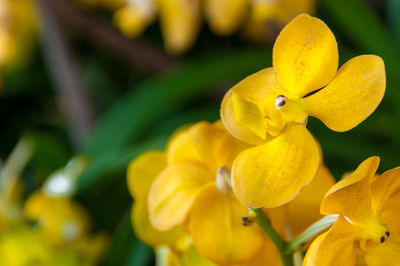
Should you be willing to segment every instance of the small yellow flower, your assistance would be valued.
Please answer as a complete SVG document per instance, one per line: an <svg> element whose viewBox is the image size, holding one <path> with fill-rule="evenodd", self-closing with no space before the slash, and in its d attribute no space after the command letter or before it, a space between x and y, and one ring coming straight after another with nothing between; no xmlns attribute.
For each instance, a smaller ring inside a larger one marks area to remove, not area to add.
<svg viewBox="0 0 400 266"><path fill-rule="evenodd" d="M0 265L15 266L38 265L59 265L80 266L84 265L88 266L97 264L98 259L104 251L104 241L100 243L101 239L97 237L89 239L80 246L72 245L55 246L51 243L47 242L39 231L34 229L27 223L15 223L7 229L7 231L0 234Z"/></svg>
<svg viewBox="0 0 400 266"><path fill-rule="evenodd" d="M149 25L154 21L156 13L156 8L155 4L153 0L144 1L138 0L133 0L121 7L114 15L114 23L118 26L122 33L130 37L138 37L145 29Z"/></svg>
<svg viewBox="0 0 400 266"><path fill-rule="evenodd" d="M15 67L25 62L31 51L34 44L37 24L33 5L30 0L0 0L0 40L1 44L0 51L0 66Z"/></svg>
<svg viewBox="0 0 400 266"><path fill-rule="evenodd" d="M217 34L222 35L228 35L234 33L237 29L242 23L246 16L248 12L249 4L248 0L205 0L203 4L204 8L205 18L213 31Z"/></svg>
<svg viewBox="0 0 400 266"><path fill-rule="evenodd" d="M400 167L390 170L377 177L375 173L379 163L379 157L371 157L366 160L350 175L336 184L330 189L321 205L321 214L338 214L339 218L331 228L314 240L308 251L303 265L309 266L316 265L320 266L329 265L400 265L400 259L398 255L400 250L400 218L399 214L400 190Z"/></svg>
<svg viewBox="0 0 400 266"><path fill-rule="evenodd" d="M255 42L272 42L280 29L298 15L302 13L307 13L311 14L314 13L315 5L315 0L252 0L249 15L244 27L244 33L246 37Z"/></svg>
<svg viewBox="0 0 400 266"><path fill-rule="evenodd" d="M0 265L15 266L35 265L33 263L37 265L50 265L53 262L54 250L52 254L51 248L43 242L43 240L38 233L32 230L25 225L18 224L14 224L13 227L8 229L7 231L0 234Z"/></svg>
<svg viewBox="0 0 400 266"><path fill-rule="evenodd" d="M243 141L257 146L246 150L239 154L233 165L232 172L233 190L241 203L250 207L274 207L282 205L291 200L303 187L311 181L317 170L319 163L318 147L314 139L305 127L309 115L318 118L332 130L340 132L352 129L369 116L376 108L382 99L386 84L384 64L380 57L372 55L358 56L345 63L338 71L338 53L336 40L329 28L320 20L303 13L297 17L284 28L276 40L273 51L273 68L266 68L246 78L227 92L221 105L221 117L225 126L233 136Z"/></svg>
<svg viewBox="0 0 400 266"><path fill-rule="evenodd" d="M39 230L41 231L47 240L55 244L71 243L84 237L88 233L89 221L88 216L84 209L70 198L62 196L56 197L47 195L41 191L38 191L31 195L26 202L24 209L27 218L37 221Z"/></svg>
<svg viewBox="0 0 400 266"><path fill-rule="evenodd" d="M194 42L197 36L197 34L200 28L200 21L201 13L199 0L156 0L159 9L161 28L164 40L164 42L167 52L174 54L179 54L187 50Z"/></svg>
<svg viewBox="0 0 400 266"><path fill-rule="evenodd" d="M89 218L87 213L78 203L73 200L71 196L74 192L76 179L87 169L88 160L83 154L74 158L64 167L54 172L46 181L41 190L37 191L28 197L24 207L24 212L27 218L37 222L37 226L47 240L55 245L68 244L73 243L86 237L89 229Z"/></svg>
<svg viewBox="0 0 400 266"><path fill-rule="evenodd" d="M167 52L174 54L178 54L183 52L189 48L193 43L199 30L200 24L200 17L201 13L199 0L149 0L145 1L139 0L132 0L126 2L115 14L114 21L124 34L131 37L136 37L142 33L147 26L153 22L156 15L158 13L165 45Z"/></svg>
<svg viewBox="0 0 400 266"><path fill-rule="evenodd" d="M178 225L184 226L193 240L193 244L200 254L212 262L221 264L246 263L260 254L264 242L268 241L257 226L243 226L241 218L248 214L248 209L240 204L236 199L231 189L229 171L234 159L247 145L235 139L225 130L220 122L212 124L205 122L200 122L185 130L181 131L173 137L168 146L167 153L167 167L160 173L151 186L149 197L149 204L150 220L155 228L162 230L168 230ZM271 215L274 225L281 226L278 231L284 233L284 215ZM279 213L283 210L267 210Z"/></svg>

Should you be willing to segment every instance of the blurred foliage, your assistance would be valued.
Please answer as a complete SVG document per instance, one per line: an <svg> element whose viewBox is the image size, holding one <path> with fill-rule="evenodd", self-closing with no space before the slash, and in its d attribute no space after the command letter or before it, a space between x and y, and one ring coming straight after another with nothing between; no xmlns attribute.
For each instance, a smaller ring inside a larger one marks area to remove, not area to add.
<svg viewBox="0 0 400 266"><path fill-rule="evenodd" d="M23 178L28 185L28 192L37 189L49 174L63 165L76 153L85 152L91 156L92 164L79 180L77 197L93 216L96 230L107 230L112 236L110 250L105 256L104 265L152 265L152 252L134 236L129 219L131 201L125 183L125 171L127 163L141 152L150 149L163 149L170 133L181 125L202 120L218 120L219 103L225 90L247 75L272 64L271 47L265 46L255 48L243 42L238 34L228 38L217 37L204 27L195 46L186 54L175 59L178 63L171 68L159 73L143 72L114 57L109 53L89 45L84 39L72 34L67 35L80 65L83 82L93 102L97 119L91 132L84 143L77 147L73 145L68 133L68 126L59 103L59 97L50 80L48 67L43 59L46 50L37 47L24 65L19 68L5 71L2 75L2 91L0 95L0 116L3 122L0 129L0 157L5 159L17 141L23 136L32 136L35 143L35 154ZM400 146L400 89L400 7L399 0L378 1L318 0L316 14L325 21L334 32L338 40L341 63L355 55L371 53L381 56L385 61L387 73L387 88L384 100L375 113L358 127L346 133L336 133L329 130L320 122L315 119L309 119L309 128L322 144L325 162L338 180L344 172L352 169L365 158L372 155L379 155L382 159L380 172L396 166L400 160L398 153ZM142 38L156 47L162 47L158 27L150 27Z"/></svg>

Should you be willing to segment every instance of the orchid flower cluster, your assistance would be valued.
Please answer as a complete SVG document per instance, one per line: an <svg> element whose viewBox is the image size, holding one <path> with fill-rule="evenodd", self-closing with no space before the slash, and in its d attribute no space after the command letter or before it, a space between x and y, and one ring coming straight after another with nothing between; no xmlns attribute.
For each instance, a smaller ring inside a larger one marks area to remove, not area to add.
<svg viewBox="0 0 400 266"><path fill-rule="evenodd" d="M211 30L218 35L226 36L232 34L242 27L244 36L249 39L257 42L268 41L263 38L272 39L275 31L287 23L297 15L303 12L311 13L314 9L314 0L239 0L123 0L119 0L116 2L123 2L121 6L116 12L114 16L115 23L125 35L132 37L137 37L151 24L156 20L156 16L158 15L166 49L170 54L179 54L187 50L194 42L201 28L201 16L203 14Z"/></svg>
<svg viewBox="0 0 400 266"><path fill-rule="evenodd" d="M32 156L33 150L33 144L30 139L22 139L17 146L2 169L0 177L0 265L18 266L33 265L69 265L74 266L89 265L97 265L107 245L107 237L103 234L91 234L89 216L85 209L72 198L73 186L73 181L80 176L87 167L87 158L79 156L71 160L67 166L53 173L47 180L42 188L32 193L24 201L23 184L20 179L20 175Z"/></svg>
<svg viewBox="0 0 400 266"><path fill-rule="evenodd" d="M286 25L277 38L273 50L273 67L267 68L249 76L230 89L225 95L221 105L221 120L214 123L201 122L178 129L169 140L165 151L148 151L132 161L127 172L128 187L133 197L132 220L134 230L141 240L154 248L158 265L303 265L308 266L341 265L400 265L400 168L392 169L380 175L376 174L379 162L379 157L370 157L360 164L354 172L347 174L337 183L323 162L321 146L306 127L308 116L319 118L332 131L343 132L352 129L364 120L377 108L383 97L386 85L385 68L381 58L374 55L363 55L350 59L338 69L338 48L334 35L323 21L303 13Z"/></svg>

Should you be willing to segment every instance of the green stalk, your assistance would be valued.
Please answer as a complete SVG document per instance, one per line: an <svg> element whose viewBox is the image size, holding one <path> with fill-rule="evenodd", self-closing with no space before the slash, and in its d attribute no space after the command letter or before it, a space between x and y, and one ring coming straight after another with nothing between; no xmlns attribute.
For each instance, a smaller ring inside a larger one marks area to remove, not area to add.
<svg viewBox="0 0 400 266"><path fill-rule="evenodd" d="M33 144L32 139L28 137L24 137L19 141L8 158L3 168L0 172L0 190L2 197L7 199L11 196L12 190L20 177L23 171L29 162L33 154L34 145Z"/></svg>
<svg viewBox="0 0 400 266"><path fill-rule="evenodd" d="M315 223L313 224L302 233L296 238L294 240L287 244L286 250L289 252L293 252L298 250L305 243L312 239L323 231L328 228L334 223L336 222L338 215L327 215Z"/></svg>
<svg viewBox="0 0 400 266"><path fill-rule="evenodd" d="M293 260L291 254L286 251L286 243L278 234L273 228L269 219L262 210L261 208L259 209L252 209L257 215L257 223L258 225L265 234L273 243L277 249L281 259L282 263L283 266L293 266Z"/></svg>

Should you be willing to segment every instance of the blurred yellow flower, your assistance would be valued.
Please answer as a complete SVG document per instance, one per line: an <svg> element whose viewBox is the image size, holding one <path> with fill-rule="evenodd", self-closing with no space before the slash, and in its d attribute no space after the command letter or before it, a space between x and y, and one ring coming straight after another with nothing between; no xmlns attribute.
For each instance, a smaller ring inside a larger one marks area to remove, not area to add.
<svg viewBox="0 0 400 266"><path fill-rule="evenodd" d="M19 266L32 265L32 261L39 265L51 265L52 261L51 249L44 243L42 241L39 234L26 226L14 224L13 228L9 228L7 231L0 234L0 265Z"/></svg>
<svg viewBox="0 0 400 266"><path fill-rule="evenodd" d="M222 35L229 35L236 31L242 23L248 12L249 4L250 4L249 0L221 0L217 1L213 0L204 0L204 8L205 18L213 31L217 34Z"/></svg>
<svg viewBox="0 0 400 266"><path fill-rule="evenodd" d="M240 140L257 146L246 150L239 154L233 165L232 172L233 190L241 203L249 207L275 207L285 204L296 196L303 186L311 181L317 170L319 163L319 157L317 144L305 126L309 115L318 118L332 130L342 132L352 129L364 120L375 110L382 99L386 84L384 64L380 57L372 55L357 56L346 63L338 70L338 53L336 40L329 28L320 20L303 13L289 23L282 31L276 40L273 51L273 68L266 68L246 78L228 91L223 100L221 108L221 117L225 126L231 134Z"/></svg>
<svg viewBox="0 0 400 266"><path fill-rule="evenodd" d="M0 66L15 67L25 62L33 47L36 37L36 32L37 28L36 17L34 13L34 8L31 0L0 0L0 40L1 44L0 51Z"/></svg>
<svg viewBox="0 0 400 266"><path fill-rule="evenodd" d="M114 23L118 26L122 33L130 37L138 37L144 30L148 25L154 21L156 13L156 6L154 0L142 1L139 0L135 1L131 1L119 9L114 15Z"/></svg>
<svg viewBox="0 0 400 266"><path fill-rule="evenodd" d="M200 254L214 263L221 264L247 263L260 254L265 241L269 241L257 226L243 226L241 219L248 214L248 209L240 204L236 199L231 189L229 171L234 159L247 145L234 139L223 127L219 121L213 124L202 122L196 124L187 129L178 132L169 143L167 150L167 166L157 177L151 186L148 200L149 204L150 220L154 227L160 230L169 230L175 226L182 225L193 239L193 244ZM278 232L284 234L285 218L283 209L266 210L267 214L274 213L271 218ZM270 253L275 251L271 244L272 249L265 251Z"/></svg>
<svg viewBox="0 0 400 266"><path fill-rule="evenodd" d="M249 16L244 26L244 34L246 38L256 42L266 42L270 43L274 40L280 29L297 16L302 13L314 14L315 0L252 0L251 8L249 12Z"/></svg>
<svg viewBox="0 0 400 266"><path fill-rule="evenodd" d="M20 223L15 223L8 230L0 235L0 265L15 266L37 265L86 266L97 265L99 255L104 251L104 244L99 243L99 239L95 238L84 243L84 247L79 250L74 246L54 246L43 239L42 235L37 230L33 230L28 224ZM97 254L93 257L93 252L97 247Z"/></svg>
<svg viewBox="0 0 400 266"><path fill-rule="evenodd" d="M38 229L44 236L47 240L56 245L59 245L65 243L72 243L77 240L83 238L88 233L89 225L89 219L87 214L83 208L78 204L74 202L71 198L63 196L57 197L47 195L41 191L38 191L31 195L26 202L24 209L27 218L37 222Z"/></svg>
<svg viewBox="0 0 400 266"><path fill-rule="evenodd" d="M27 200L24 207L24 212L27 218L37 222L37 228L48 241L56 245L67 244L73 243L86 237L89 231L89 217L85 210L77 203L71 197L74 192L75 182L77 179L87 167L88 161L84 154L73 158L65 167L54 172L46 181L41 190L30 195Z"/></svg>
<svg viewBox="0 0 400 266"><path fill-rule="evenodd" d="M196 38L199 31L201 15L204 14L205 19L213 32L219 35L230 35L243 28L246 37L258 41L267 39L272 40L275 34L271 26L273 23L277 29L279 29L297 15L304 12L313 13L315 0L206 0L202 1L198 0L125 0L125 4L114 14L114 22L124 34L130 37L138 37L154 20L158 12L166 49L170 53L175 54L179 54L185 51L192 45Z"/></svg>
<svg viewBox="0 0 400 266"><path fill-rule="evenodd" d="M79 176L86 167L86 159L82 156L75 157L66 167L55 172L48 180L42 189L29 196L22 210L22 201L21 184L18 178L31 157L33 147L30 139L22 139L9 157L5 166L0 173L0 265L9 265L13 266L26 265L95 265L105 250L108 239L103 234L90 235L89 228L89 218L84 209L70 197L73 190L68 181L72 181Z"/></svg>
<svg viewBox="0 0 400 266"><path fill-rule="evenodd" d="M181 53L190 47L194 41L199 30L200 18L200 0L150 0L146 1L140 0L129 0L114 14L114 21L124 34L131 37L136 37L141 34L146 27L153 22L157 12L159 15L160 23L166 49L170 54L177 54Z"/></svg>
<svg viewBox="0 0 400 266"><path fill-rule="evenodd" d="M321 205L321 214L338 214L339 218L329 231L322 234L314 240L308 251L303 265L316 265L320 266L331 265L400 265L400 259L398 255L400 250L400 218L399 214L400 190L400 167L395 168L384 173L380 177L375 176L379 161L379 157L371 157L366 160L350 175L333 186L326 195Z"/></svg>

